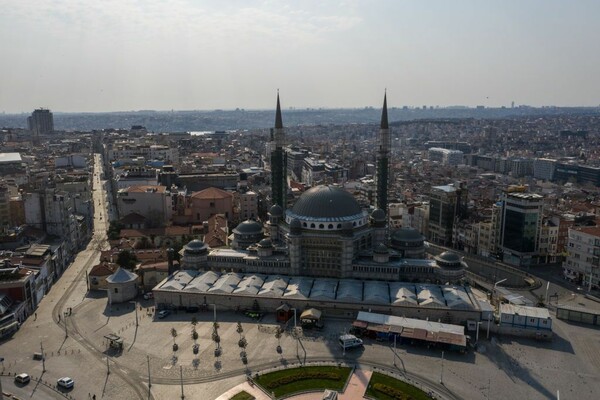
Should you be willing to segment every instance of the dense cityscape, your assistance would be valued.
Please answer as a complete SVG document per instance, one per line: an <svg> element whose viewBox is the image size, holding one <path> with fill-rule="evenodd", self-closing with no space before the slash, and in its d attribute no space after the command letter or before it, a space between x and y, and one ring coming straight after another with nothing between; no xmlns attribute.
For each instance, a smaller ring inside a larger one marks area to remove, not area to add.
<svg viewBox="0 0 600 400"><path fill-rule="evenodd" d="M204 374L237 374L224 342L230 329L239 333L239 374L249 379L219 397L218 386L211 396L227 399L237 391L258 398L273 396L258 378L263 360L247 344L278 339L277 352L284 362L281 336L299 347L287 362L310 366L309 359L369 365L370 358L392 345L393 365L402 359L396 348L418 346L420 359L445 350L463 364L467 353L492 354L502 341L518 337L531 353L565 345L568 320L597 326L599 310L596 306L600 270L595 248L600 241L597 212L600 177L597 109L539 111L502 118L429 118L393 121L385 101L378 122L283 125L288 113L280 108L278 95L273 128L256 127L211 131L201 124L191 131L151 131L134 119L132 127L65 131L55 129L53 112L38 108L25 120L26 128L5 127L1 129L2 210L2 336L8 346L32 336L24 333L39 325L45 299L54 295L57 302L45 318L74 340L71 356L78 344L90 347L90 357L105 360L107 370L135 368L138 357L147 357L148 373L114 386L129 398L146 395L163 399L177 384L195 394ZM432 398L477 398L485 389L458 387L404 366L403 377ZM91 380L72 372L43 395L84 396L73 380ZM532 381L521 377L526 384L519 393L526 398L549 398L556 387L531 390ZM172 353L157 354L145 346L161 337L173 339ZM49 345L41 343L19 359L46 359ZM192 340L175 339L192 318ZM29 381L14 360L3 368ZM91 322L96 312L109 318L103 326ZM376 379L368 370L345 379ZM130 318L135 313L135 324L109 322L112 318ZM580 399L596 384L578 384ZM171 319L171 334L158 332ZM188 345L193 352L189 362L182 352ZM68 288L56 289L65 278L72 282ZM331 121L345 116L329 110ZM139 319L149 325L138 334ZM114 392L103 392L102 396L124 398ZM84 301L73 296L83 290ZM132 343L128 332L136 328ZM322 396L338 396L333 390Z"/></svg>

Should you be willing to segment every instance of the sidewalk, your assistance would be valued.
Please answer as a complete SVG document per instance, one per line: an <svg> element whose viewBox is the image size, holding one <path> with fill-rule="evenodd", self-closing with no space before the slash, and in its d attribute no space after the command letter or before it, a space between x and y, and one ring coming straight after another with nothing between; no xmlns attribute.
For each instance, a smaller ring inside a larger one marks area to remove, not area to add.
<svg viewBox="0 0 600 400"><path fill-rule="evenodd" d="M235 395L240 392L244 391L248 393L253 396L257 400L270 400L270 398L266 395L259 389L255 386L251 386L248 382L245 382L229 390L217 398L216 400L228 400Z"/></svg>
<svg viewBox="0 0 600 400"><path fill-rule="evenodd" d="M372 374L372 371L367 371L360 369L355 369L353 374L347 386L345 391L339 396L339 400L349 400L362 399L364 395Z"/></svg>

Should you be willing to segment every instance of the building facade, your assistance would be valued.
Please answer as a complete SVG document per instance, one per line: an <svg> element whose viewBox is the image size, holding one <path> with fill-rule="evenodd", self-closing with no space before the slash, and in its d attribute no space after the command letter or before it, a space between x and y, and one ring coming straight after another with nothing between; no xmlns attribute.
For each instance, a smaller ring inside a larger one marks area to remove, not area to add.
<svg viewBox="0 0 600 400"><path fill-rule="evenodd" d="M593 227L577 227L569 228L568 233L567 257L563 264L563 269L564 277L568 279L584 286L588 291L600 288L600 227L595 226Z"/></svg>
<svg viewBox="0 0 600 400"><path fill-rule="evenodd" d="M462 183L457 185L452 185L436 186L432 187L430 192L428 234L428 239L435 243L449 247L452 243L453 228L455 221L466 217L467 211L467 189Z"/></svg>
<svg viewBox="0 0 600 400"><path fill-rule="evenodd" d="M503 261L513 265L526 266L536 263L539 252L539 241L543 212L543 196L531 193L513 192L504 192L502 199L502 230L500 246L503 252Z"/></svg>
<svg viewBox="0 0 600 400"><path fill-rule="evenodd" d="M32 114L27 120L28 124L28 129L33 132L34 136L37 136L47 134L53 132L54 130L53 114L47 109L40 108L35 110Z"/></svg>

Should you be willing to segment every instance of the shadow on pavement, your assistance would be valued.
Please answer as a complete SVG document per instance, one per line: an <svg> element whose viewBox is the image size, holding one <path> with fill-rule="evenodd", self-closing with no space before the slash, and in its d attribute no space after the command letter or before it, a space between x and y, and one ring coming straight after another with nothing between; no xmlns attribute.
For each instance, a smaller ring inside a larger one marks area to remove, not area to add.
<svg viewBox="0 0 600 400"><path fill-rule="evenodd" d="M555 394L551 392L542 385L532 374L526 367L522 366L520 362L509 354L500 345L491 345L488 350L482 356L486 357L502 371L514 382L520 380L539 393L545 398L551 399L555 397Z"/></svg>

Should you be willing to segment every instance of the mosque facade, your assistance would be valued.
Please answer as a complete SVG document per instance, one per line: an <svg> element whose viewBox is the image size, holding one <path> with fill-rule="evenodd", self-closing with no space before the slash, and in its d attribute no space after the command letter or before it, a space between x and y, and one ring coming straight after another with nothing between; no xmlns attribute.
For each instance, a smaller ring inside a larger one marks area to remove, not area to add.
<svg viewBox="0 0 600 400"><path fill-rule="evenodd" d="M181 286L174 280L213 282L209 284L202 283L186 297L191 304L193 295L198 298L192 302L206 304L207 294L217 304L213 296L226 295L228 304L233 306L232 299L238 289L243 293L237 304L249 301L248 293L253 294L252 283L276 282L281 295L273 300L271 291L264 291L262 287L257 287L254 299L270 299L274 306L281 304L291 282L311 281L310 288L304 287L306 300L310 299L313 287L329 282L336 297L340 288L352 288L352 296L362 299L352 302L370 308L375 305L386 306L385 311L405 315L392 310L392 306L407 306L401 298L400 304L392 295L392 285L414 284L458 284L464 278L466 265L456 253L445 252L432 259L425 258L425 238L413 228L400 228L390 234L387 221L387 193L389 153L389 127L387 117L387 101L384 99L379 139L382 143L378 155L378 172L383 175L378 181L378 208L372 211L362 208L352 194L342 188L331 185L316 186L304 192L290 209L284 209L280 191L286 186L280 180L276 183L274 200L265 224L252 220L243 221L233 230L230 248L210 248L200 240L193 240L182 248L180 262L182 271L173 274L154 288L157 305L161 300L166 304L181 302L186 285ZM278 94L275 129L278 143L285 143L285 137ZM372 303L365 295L379 285L384 288L386 300ZM278 169L285 168L285 162L277 158L271 168ZM442 295L436 309L450 307ZM427 292L451 293L440 286L435 289L427 288ZM453 286L455 290L464 292L469 300L470 290L460 286ZM479 310L477 302L473 300L467 310ZM283 171L273 171L273 176L279 177ZM216 283L231 290L214 288ZM419 295L417 290L413 294L417 300ZM433 297L429 296L425 300L429 302Z"/></svg>

